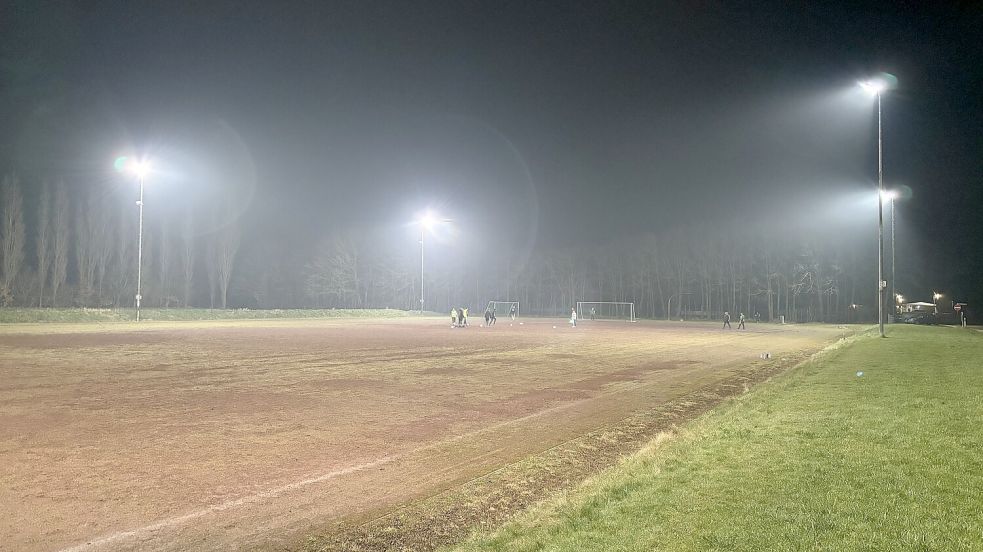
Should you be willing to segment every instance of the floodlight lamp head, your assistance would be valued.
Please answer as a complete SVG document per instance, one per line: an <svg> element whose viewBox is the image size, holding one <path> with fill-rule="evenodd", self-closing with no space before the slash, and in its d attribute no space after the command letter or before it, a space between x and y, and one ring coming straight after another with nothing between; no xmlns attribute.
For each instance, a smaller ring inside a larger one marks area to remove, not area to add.
<svg viewBox="0 0 983 552"><path fill-rule="evenodd" d="M897 199L900 195L897 190L883 190L880 192L883 200L893 200Z"/></svg>
<svg viewBox="0 0 983 552"><path fill-rule="evenodd" d="M131 173L142 179L149 173L151 167L149 161L135 161L129 164L129 169Z"/></svg>
<svg viewBox="0 0 983 552"><path fill-rule="evenodd" d="M429 230L433 228L438 221L438 220L432 213L428 211L420 218L419 222L424 228Z"/></svg>
<svg viewBox="0 0 983 552"><path fill-rule="evenodd" d="M871 80L861 81L859 84L862 89L872 96L876 96L887 90L887 82L882 79L869 79Z"/></svg>
<svg viewBox="0 0 983 552"><path fill-rule="evenodd" d="M937 301L942 297L942 294L937 292L934 292L933 295L933 299Z"/></svg>
<svg viewBox="0 0 983 552"><path fill-rule="evenodd" d="M136 176L142 179L150 172L151 168L150 162L146 160L141 160L125 156L120 156L114 162L114 167L119 172L125 172Z"/></svg>

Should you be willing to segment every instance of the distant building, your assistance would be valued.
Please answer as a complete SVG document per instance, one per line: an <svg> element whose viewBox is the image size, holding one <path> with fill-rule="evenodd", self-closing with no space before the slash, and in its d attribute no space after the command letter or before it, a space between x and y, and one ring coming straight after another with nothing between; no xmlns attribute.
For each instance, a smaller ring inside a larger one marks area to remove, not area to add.
<svg viewBox="0 0 983 552"><path fill-rule="evenodd" d="M910 312L936 312L936 304L932 303L924 302L910 302L902 304L902 311L907 313Z"/></svg>

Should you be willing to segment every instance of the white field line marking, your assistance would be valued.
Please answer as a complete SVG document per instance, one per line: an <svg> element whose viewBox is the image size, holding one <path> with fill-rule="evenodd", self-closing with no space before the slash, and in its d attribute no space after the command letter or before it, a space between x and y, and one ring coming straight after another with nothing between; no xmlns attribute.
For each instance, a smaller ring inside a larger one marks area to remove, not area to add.
<svg viewBox="0 0 983 552"><path fill-rule="evenodd" d="M183 515L166 519L134 530L123 531L79 545L63 549L59 552L81 552L144 533L152 532L168 527L177 525L209 514L234 508L239 506L275 496L291 490L325 481L333 478L382 465L391 462L398 457L386 456L371 462L341 469L265 491L225 502Z"/></svg>
<svg viewBox="0 0 983 552"><path fill-rule="evenodd" d="M84 552L139 535L178 525L210 514L227 510L277 496L285 492L396 461L402 457L499 428L508 425L521 422L547 414L557 410L573 407L589 400L595 400L610 393L603 393L532 413L518 418L503 421L410 450L400 455L388 455L370 462L337 470L261 492L207 507L184 515L168 518L140 528L119 532L78 545L62 549L58 552Z"/></svg>

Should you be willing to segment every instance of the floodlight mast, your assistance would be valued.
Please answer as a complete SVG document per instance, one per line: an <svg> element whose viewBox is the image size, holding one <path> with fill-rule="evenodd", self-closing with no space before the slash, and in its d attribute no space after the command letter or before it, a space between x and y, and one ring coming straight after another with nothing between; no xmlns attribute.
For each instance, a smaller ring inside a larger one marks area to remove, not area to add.
<svg viewBox="0 0 983 552"><path fill-rule="evenodd" d="M421 237L420 241L421 261L420 314L424 314L425 298L425 266L424 262L425 258L425 249L424 245L426 232L434 227L437 223L450 222L452 220L439 218L428 211L417 221L421 227Z"/></svg>
<svg viewBox="0 0 983 552"><path fill-rule="evenodd" d="M144 209L144 176L141 170L139 174L140 199L137 203L139 207L138 251L137 276L137 286L135 298L136 320L138 323L140 320L140 312L142 296L141 294L142 272L142 251L143 231Z"/></svg>
<svg viewBox="0 0 983 552"><path fill-rule="evenodd" d="M882 120L881 97L881 88L877 87L878 136L878 185L879 189L878 204L879 231L878 240L878 285L880 289L878 294L879 302L879 331L881 338L885 337L884 320L884 296L885 290L883 274L884 263L883 262L884 249L883 244L883 180L882 147Z"/></svg>
<svg viewBox="0 0 983 552"><path fill-rule="evenodd" d="M884 311L886 284L884 280L884 267L883 220L883 202L885 195L883 184L882 118L881 101L882 94L887 88L887 82L883 79L875 79L859 83L861 87L869 93L877 96L877 136L878 158L878 278L877 284L878 308L878 321L880 337L885 337L884 320Z"/></svg>
<svg viewBox="0 0 983 552"><path fill-rule="evenodd" d="M420 313L422 316L424 312L425 292L425 279L424 246L424 239L427 226L426 221L421 221L421 237L420 241L421 249L421 279L420 294L421 292L420 301Z"/></svg>
<svg viewBox="0 0 983 552"><path fill-rule="evenodd" d="M150 164L146 160L129 162L128 158L124 157L119 157L115 164L118 170L125 170L137 176L139 184L139 199L136 203L139 209L138 240L137 279L136 285L135 304L135 318L138 323L141 318L141 305L142 297L141 293L142 275L142 253L143 231L144 209L144 192L145 178L150 168Z"/></svg>

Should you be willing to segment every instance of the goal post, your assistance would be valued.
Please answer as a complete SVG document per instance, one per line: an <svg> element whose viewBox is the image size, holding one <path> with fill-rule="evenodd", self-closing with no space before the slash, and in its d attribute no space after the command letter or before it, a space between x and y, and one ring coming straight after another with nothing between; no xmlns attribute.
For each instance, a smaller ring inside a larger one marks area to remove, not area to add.
<svg viewBox="0 0 983 552"><path fill-rule="evenodd" d="M578 319L583 320L619 321L636 322L634 302L610 302L606 301L590 302L581 301L576 303Z"/></svg>
<svg viewBox="0 0 983 552"><path fill-rule="evenodd" d="M519 309L519 301L489 301L486 310L495 313L496 317L507 317L513 311L513 305L517 316L518 315Z"/></svg>

